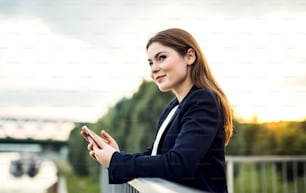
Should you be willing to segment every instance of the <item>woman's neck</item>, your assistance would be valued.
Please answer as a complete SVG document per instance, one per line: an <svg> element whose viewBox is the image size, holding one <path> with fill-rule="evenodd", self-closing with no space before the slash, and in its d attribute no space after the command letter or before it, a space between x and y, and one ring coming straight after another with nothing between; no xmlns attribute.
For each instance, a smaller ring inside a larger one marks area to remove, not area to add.
<svg viewBox="0 0 306 193"><path fill-rule="evenodd" d="M183 86L182 86L178 89L173 90L173 91L177 98L179 103L181 103L181 102L189 92L193 86L193 84L191 83L189 83L187 84Z"/></svg>

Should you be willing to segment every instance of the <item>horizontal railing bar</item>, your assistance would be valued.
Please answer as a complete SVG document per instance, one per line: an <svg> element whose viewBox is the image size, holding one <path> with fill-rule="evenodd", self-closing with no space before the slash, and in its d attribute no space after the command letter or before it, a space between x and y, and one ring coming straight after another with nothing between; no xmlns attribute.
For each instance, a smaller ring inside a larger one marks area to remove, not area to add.
<svg viewBox="0 0 306 193"><path fill-rule="evenodd" d="M281 162L298 161L306 161L306 156L226 156L226 162Z"/></svg>
<svg viewBox="0 0 306 193"><path fill-rule="evenodd" d="M201 191L187 187L159 178L137 178L128 182L129 184L140 192L143 193L154 193L158 192L177 193L203 193L203 191Z"/></svg>

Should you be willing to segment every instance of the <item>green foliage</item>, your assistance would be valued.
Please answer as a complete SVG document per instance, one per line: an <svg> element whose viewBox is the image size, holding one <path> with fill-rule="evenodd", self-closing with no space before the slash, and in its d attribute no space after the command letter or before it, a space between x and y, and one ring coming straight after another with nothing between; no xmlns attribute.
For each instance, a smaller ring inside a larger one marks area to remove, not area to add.
<svg viewBox="0 0 306 193"><path fill-rule="evenodd" d="M292 122L286 127L280 128L279 133L279 134L276 139L277 143L279 144L279 148L278 148L276 153L279 155L305 155L306 153L305 146L306 148L306 139L305 120L304 124Z"/></svg>
<svg viewBox="0 0 306 193"><path fill-rule="evenodd" d="M226 149L227 155L306 155L306 126L305 121L301 122L276 122L259 124L247 123L242 124L235 122L237 129L234 134L234 135Z"/></svg>
<svg viewBox="0 0 306 193"><path fill-rule="evenodd" d="M75 173L80 176L85 176L89 174L88 168L87 165L88 162L86 158L88 157L87 144L88 144L86 140L82 138L80 134L81 128L82 126L86 124L87 123L77 123L74 129L71 131L68 143L69 152L68 157L68 159Z"/></svg>
<svg viewBox="0 0 306 193"><path fill-rule="evenodd" d="M236 129L232 138L229 144L226 149L227 154L234 155L249 155L253 153L253 147L255 142L254 139L255 135L258 134L258 129L259 131L258 125L250 124L240 124L237 122L235 122L236 128Z"/></svg>

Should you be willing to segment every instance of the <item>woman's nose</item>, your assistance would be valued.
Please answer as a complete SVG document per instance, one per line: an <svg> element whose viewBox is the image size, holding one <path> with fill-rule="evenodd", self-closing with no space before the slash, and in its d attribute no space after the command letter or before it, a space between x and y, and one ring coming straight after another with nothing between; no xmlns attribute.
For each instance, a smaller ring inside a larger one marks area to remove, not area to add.
<svg viewBox="0 0 306 193"><path fill-rule="evenodd" d="M160 69L159 65L155 63L154 62L151 66L151 72L154 73L159 71Z"/></svg>

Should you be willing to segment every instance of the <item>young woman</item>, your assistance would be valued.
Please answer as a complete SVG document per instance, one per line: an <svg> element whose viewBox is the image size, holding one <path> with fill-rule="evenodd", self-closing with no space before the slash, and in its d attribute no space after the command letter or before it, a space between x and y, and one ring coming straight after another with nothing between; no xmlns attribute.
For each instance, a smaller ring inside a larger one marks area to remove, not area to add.
<svg viewBox="0 0 306 193"><path fill-rule="evenodd" d="M227 192L225 172L225 157L224 148L228 143L233 133L232 116L230 105L223 91L214 78L200 47L192 35L181 29L173 28L159 32L149 39L146 47L147 51L148 61L151 68L151 76L161 91L173 91L176 97L170 101L161 116L158 125L158 131L154 142L151 147L144 152L135 154L129 154L120 152L116 142L106 131L101 131L102 138L94 134L93 139L89 138L86 134L85 129L82 129L81 133L89 142L88 148L90 156L104 166L108 168L110 183L124 183L134 178L141 177L159 177L188 186L209 192L215 192L222 193Z"/></svg>

